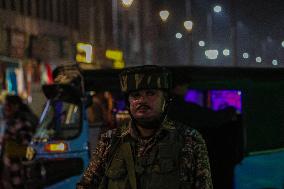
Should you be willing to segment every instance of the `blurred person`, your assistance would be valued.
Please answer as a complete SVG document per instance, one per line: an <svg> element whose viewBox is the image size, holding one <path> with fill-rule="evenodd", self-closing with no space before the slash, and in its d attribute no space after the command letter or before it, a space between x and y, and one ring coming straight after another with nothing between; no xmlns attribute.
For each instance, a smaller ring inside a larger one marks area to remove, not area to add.
<svg viewBox="0 0 284 189"><path fill-rule="evenodd" d="M111 115L112 105L112 99L111 95L106 92L99 92L92 96L90 102L91 100L89 107L88 105L87 111L89 127L89 139L90 151L96 150L95 149L97 142L97 137L101 131L111 128L112 128L112 119Z"/></svg>
<svg viewBox="0 0 284 189"><path fill-rule="evenodd" d="M131 118L129 124L121 126L114 130L110 130L102 134L91 160L80 181L77 185L77 189L97 188L102 189L114 189L125 188L140 189L174 188L203 189L213 189L212 185L209 161L205 143L201 135L195 130L179 122L167 119L167 107L170 100L169 95L169 91L171 87L171 75L169 71L163 67L153 66L140 66L125 69L120 75L121 90L125 94Z"/></svg>
<svg viewBox="0 0 284 189"><path fill-rule="evenodd" d="M242 155L243 147L243 127L241 123L240 115L237 114L237 109L227 104L222 104L221 110L215 111L210 108L201 106L192 102L186 102L184 98L189 88L189 84L183 84L175 87L173 91L173 100L169 107L168 116L171 120L178 120L183 122L198 130L202 135L206 142L210 161L213 184L215 188L233 189L234 169L235 165L241 161L243 154Z"/></svg>
<svg viewBox="0 0 284 189"><path fill-rule="evenodd" d="M23 184L23 171L22 160L24 160L26 147L29 143L35 130L38 120L35 114L31 110L23 101L19 96L15 95L7 95L5 99L3 113L4 111L4 118L6 125L6 129L4 135L3 143L4 145L3 150L2 161L3 165L2 176L2 183L4 188L7 189L14 188L12 189L24 188Z"/></svg>
<svg viewBox="0 0 284 189"><path fill-rule="evenodd" d="M92 96L91 103L87 110L88 114L88 118L89 124L95 127L106 127L111 128L113 127L112 118L112 112L113 106L112 101L113 99L110 93L108 92L99 92Z"/></svg>

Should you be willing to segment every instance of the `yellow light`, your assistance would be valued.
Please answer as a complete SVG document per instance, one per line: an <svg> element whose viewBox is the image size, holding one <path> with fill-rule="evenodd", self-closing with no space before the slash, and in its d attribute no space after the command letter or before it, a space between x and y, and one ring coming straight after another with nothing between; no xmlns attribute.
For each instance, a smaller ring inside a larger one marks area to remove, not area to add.
<svg viewBox="0 0 284 189"><path fill-rule="evenodd" d="M131 6L133 2L133 0L122 0L122 4L125 8L129 8Z"/></svg>
<svg viewBox="0 0 284 189"><path fill-rule="evenodd" d="M170 14L168 10L163 10L159 12L160 17L164 23L165 22L166 22Z"/></svg>
<svg viewBox="0 0 284 189"><path fill-rule="evenodd" d="M44 148L46 152L63 152L67 151L68 148L66 143L62 142L58 142L60 143L54 143L46 144Z"/></svg>
<svg viewBox="0 0 284 189"><path fill-rule="evenodd" d="M184 26L187 31L191 31L193 27L193 22L189 20L184 22Z"/></svg>
<svg viewBox="0 0 284 189"><path fill-rule="evenodd" d="M118 61L122 60L123 56L123 55L122 51L114 50L107 50L105 55L107 55L105 56L109 59L117 60Z"/></svg>
<svg viewBox="0 0 284 189"><path fill-rule="evenodd" d="M113 65L114 68L117 69L121 69L125 67L125 65L124 61L115 61Z"/></svg>
<svg viewBox="0 0 284 189"><path fill-rule="evenodd" d="M28 146L26 152L26 157L28 160L32 160L35 156L36 152L35 149L31 148L33 147Z"/></svg>
<svg viewBox="0 0 284 189"><path fill-rule="evenodd" d="M114 61L113 63L113 67L117 69L120 69L125 67L125 64L123 60L123 52L118 50L107 50L105 54L106 58L110 59Z"/></svg>
<svg viewBox="0 0 284 189"><path fill-rule="evenodd" d="M93 57L93 49L91 44L83 43L77 43L76 48L77 49L76 60L77 62L88 63L92 63Z"/></svg>

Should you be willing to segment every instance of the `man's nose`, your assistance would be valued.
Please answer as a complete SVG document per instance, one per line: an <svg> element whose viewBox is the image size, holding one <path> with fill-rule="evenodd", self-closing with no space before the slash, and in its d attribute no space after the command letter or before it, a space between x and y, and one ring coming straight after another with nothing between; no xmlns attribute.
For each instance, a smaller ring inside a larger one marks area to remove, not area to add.
<svg viewBox="0 0 284 189"><path fill-rule="evenodd" d="M138 99L139 102L145 102L146 100L146 95L145 94L141 94Z"/></svg>

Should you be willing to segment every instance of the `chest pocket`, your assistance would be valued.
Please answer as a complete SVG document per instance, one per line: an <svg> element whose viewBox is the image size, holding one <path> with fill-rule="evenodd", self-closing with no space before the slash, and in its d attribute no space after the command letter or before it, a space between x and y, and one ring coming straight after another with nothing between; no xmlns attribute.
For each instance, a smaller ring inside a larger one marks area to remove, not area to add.
<svg viewBox="0 0 284 189"><path fill-rule="evenodd" d="M178 171L178 168L175 161L172 159L164 159L166 160L161 160L159 165L159 169L155 171L157 172L155 173L162 174L167 174L173 172Z"/></svg>
<svg viewBox="0 0 284 189"><path fill-rule="evenodd" d="M124 177L127 173L125 162L121 159L117 158L114 158L109 168L106 172L106 176L107 176L112 179L118 179Z"/></svg>
<svg viewBox="0 0 284 189"><path fill-rule="evenodd" d="M111 165L105 173L108 179L107 189L127 189L129 188L129 184L128 180L127 173L126 165L123 159L118 155L116 155L112 161Z"/></svg>
<svg viewBox="0 0 284 189"><path fill-rule="evenodd" d="M154 164L153 163L151 178L152 176L151 183L151 189L153 188L172 189L179 188L179 164L177 156L179 152L179 148L178 147L172 139L166 142L162 142L158 144L157 162L156 160Z"/></svg>
<svg viewBox="0 0 284 189"><path fill-rule="evenodd" d="M157 164L153 166L151 177L151 189L154 188L173 189L177 188L179 184L179 171L178 167L173 159L163 159Z"/></svg>

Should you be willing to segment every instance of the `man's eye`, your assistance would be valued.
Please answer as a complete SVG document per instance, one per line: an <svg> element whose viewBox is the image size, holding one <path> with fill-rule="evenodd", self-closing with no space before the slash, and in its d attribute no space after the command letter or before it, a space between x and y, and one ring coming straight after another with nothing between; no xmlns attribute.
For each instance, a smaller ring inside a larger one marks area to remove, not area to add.
<svg viewBox="0 0 284 189"><path fill-rule="evenodd" d="M151 90L147 91L146 92L147 97L148 96L152 96L156 94L156 92Z"/></svg>
<svg viewBox="0 0 284 189"><path fill-rule="evenodd" d="M135 98L139 97L141 95L138 93L132 93L131 92L130 97Z"/></svg>

